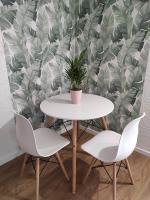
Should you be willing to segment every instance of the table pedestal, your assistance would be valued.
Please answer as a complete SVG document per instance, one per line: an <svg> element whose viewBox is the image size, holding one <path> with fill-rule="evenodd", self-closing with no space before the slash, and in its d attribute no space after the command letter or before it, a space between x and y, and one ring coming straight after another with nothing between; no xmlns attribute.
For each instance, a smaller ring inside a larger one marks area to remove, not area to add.
<svg viewBox="0 0 150 200"><path fill-rule="evenodd" d="M76 162L77 146L77 135L78 123L75 119L73 122L73 127L72 142L72 146L73 144L72 149L73 153L72 162L72 193L75 194L76 192Z"/></svg>
<svg viewBox="0 0 150 200"><path fill-rule="evenodd" d="M100 120L101 125L102 125L103 130L107 130L108 128L107 124L107 120L106 117L101 117Z"/></svg>

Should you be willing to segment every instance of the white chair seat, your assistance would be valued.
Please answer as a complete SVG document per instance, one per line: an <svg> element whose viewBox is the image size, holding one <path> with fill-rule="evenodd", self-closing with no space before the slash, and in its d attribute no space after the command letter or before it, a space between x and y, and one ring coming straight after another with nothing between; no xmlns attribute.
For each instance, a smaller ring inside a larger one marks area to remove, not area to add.
<svg viewBox="0 0 150 200"><path fill-rule="evenodd" d="M93 138L82 145L81 146L82 149L91 155L99 160L103 161L104 162L113 162L114 158L115 159L118 149L119 144L121 137L121 135L113 131L107 130L106 130L99 133L94 137Z"/></svg>
<svg viewBox="0 0 150 200"><path fill-rule="evenodd" d="M56 132L53 130L46 128L40 128L36 130L34 130L34 134L36 142L37 150L41 157L46 157L50 156L54 154L70 143L67 139L61 136Z"/></svg>

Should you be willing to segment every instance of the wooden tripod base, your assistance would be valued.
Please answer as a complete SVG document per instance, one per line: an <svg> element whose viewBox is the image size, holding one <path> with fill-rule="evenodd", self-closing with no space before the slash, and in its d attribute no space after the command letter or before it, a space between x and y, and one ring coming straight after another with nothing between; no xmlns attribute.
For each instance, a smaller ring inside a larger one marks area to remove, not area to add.
<svg viewBox="0 0 150 200"><path fill-rule="evenodd" d="M95 167L94 166L95 162L96 164L97 159L93 158L86 174L83 180L83 184L85 184L86 181L92 169L92 168L103 167L104 167L105 170L111 180L113 184L113 200L116 200L116 190L117 180L117 176L120 170L121 166L121 164L119 165L116 164L118 163L115 162L111 164L106 165L102 163L104 162L99 161L101 162L101 165L99 165ZM128 159L125 159L125 166L124 166L128 171L132 186L134 183L134 182L130 167ZM109 165L113 165L113 177L112 179L105 167L106 166L111 166ZM117 168L118 166L119 166L118 171ZM124 161L119 162L122 163Z"/></svg>
<svg viewBox="0 0 150 200"><path fill-rule="evenodd" d="M39 200L39 187L40 183L39 185L40 181L40 158L36 158L35 162L36 162L35 172L36 176L36 200ZM64 175L67 180L68 181L69 181L69 177L62 161L60 156L58 152L55 154L55 155L57 159L61 169ZM29 155L27 154L25 154L21 170L21 175L22 177L24 172L25 166L29 157Z"/></svg>

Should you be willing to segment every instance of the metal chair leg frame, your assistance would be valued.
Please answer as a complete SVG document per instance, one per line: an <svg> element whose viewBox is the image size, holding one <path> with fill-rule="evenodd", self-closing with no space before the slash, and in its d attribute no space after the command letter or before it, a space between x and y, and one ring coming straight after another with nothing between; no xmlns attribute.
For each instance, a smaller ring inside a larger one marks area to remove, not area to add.
<svg viewBox="0 0 150 200"><path fill-rule="evenodd" d="M109 177L112 182L113 180L110 175L105 166L102 161L102 166Z"/></svg>
<svg viewBox="0 0 150 200"><path fill-rule="evenodd" d="M72 139L70 135L71 133L68 131L66 126L64 122L63 121L63 125L65 128L66 132L68 135L69 140L72 142Z"/></svg>
<svg viewBox="0 0 150 200"><path fill-rule="evenodd" d="M56 162L54 161L49 160L52 158L50 156L50 159L48 160L44 160L46 159L40 158L40 162L41 161L45 162L45 164L41 170L40 172L40 176L41 176L43 172L46 168L48 164L49 163L53 163L58 165L59 164L57 160L55 157L55 155L52 155L52 157L54 157L56 160ZM36 169L35 165L36 159L33 158L33 156L29 156L30 158L31 163L35 173L36 173Z"/></svg>
<svg viewBox="0 0 150 200"><path fill-rule="evenodd" d="M118 164L116 162L116 168L118 165L118 169L116 173L116 177L117 177L121 169L122 168L126 169L126 171L127 169L130 177L131 183L132 184L134 184L134 181L132 176L131 171L128 160L126 158L125 163L122 161ZM108 164L104 164L102 161L101 164L96 166L92 166L93 169L101 167L103 167L109 178L110 178L111 182L113 182L113 179L110 175L106 168L108 166L114 165L112 164L114 163Z"/></svg>

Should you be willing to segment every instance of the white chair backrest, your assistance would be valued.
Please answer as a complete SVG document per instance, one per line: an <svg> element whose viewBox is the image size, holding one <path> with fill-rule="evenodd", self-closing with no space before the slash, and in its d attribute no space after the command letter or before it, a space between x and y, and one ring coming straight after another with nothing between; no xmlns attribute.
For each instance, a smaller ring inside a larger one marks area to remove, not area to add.
<svg viewBox="0 0 150 200"><path fill-rule="evenodd" d="M135 148L137 143L138 134L139 124L140 120L145 116L145 113L143 113L143 115L133 120L127 124L123 131L120 141L117 154L115 160L115 161L119 161L124 159L128 157L130 155L131 155Z"/></svg>
<svg viewBox="0 0 150 200"><path fill-rule="evenodd" d="M16 132L17 140L19 144L19 145L23 151L31 155L38 156L36 145L35 138L34 139L33 129L31 124L30 121L23 116L19 114L15 113L16 119Z"/></svg>

